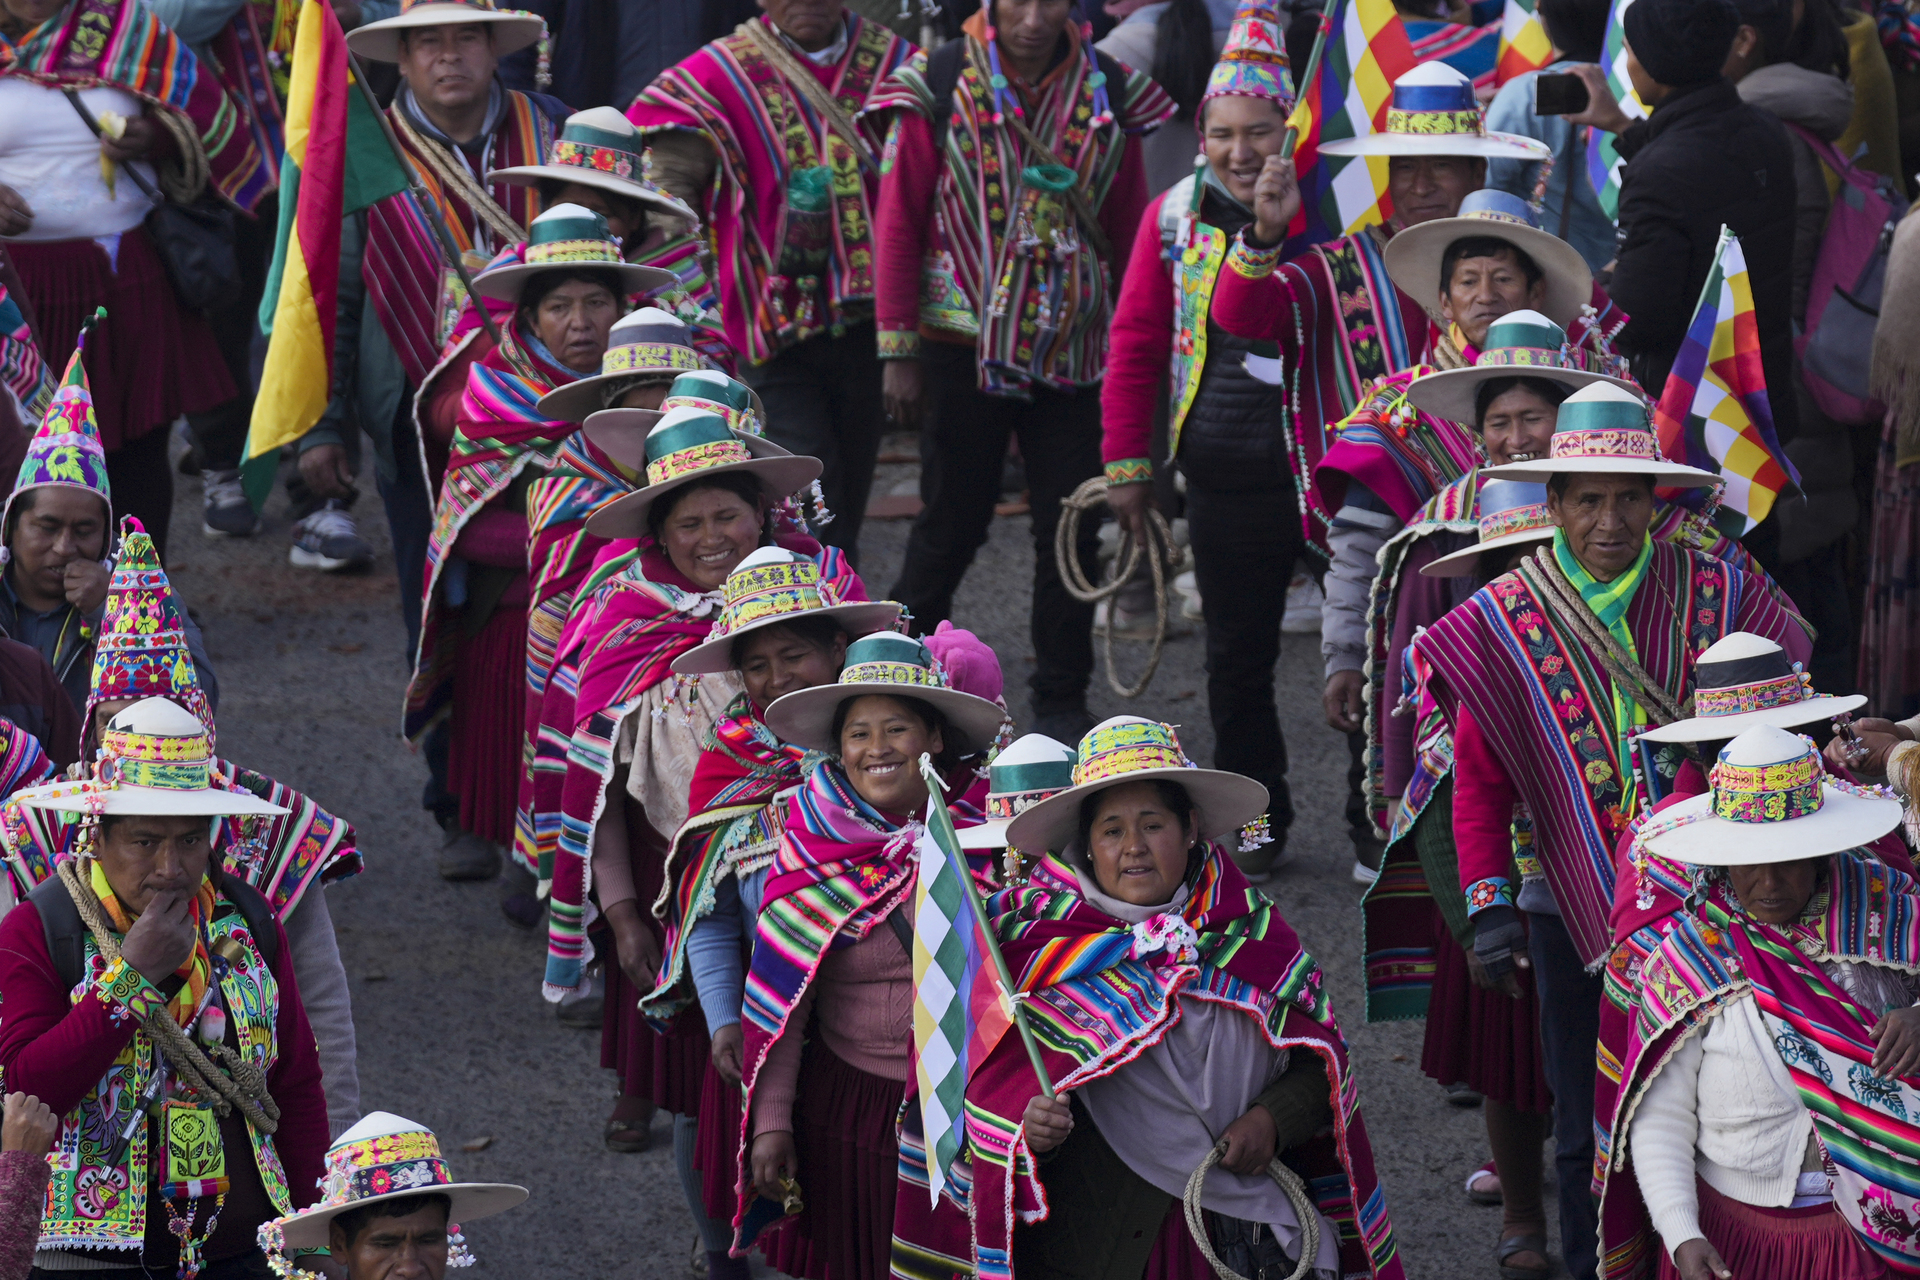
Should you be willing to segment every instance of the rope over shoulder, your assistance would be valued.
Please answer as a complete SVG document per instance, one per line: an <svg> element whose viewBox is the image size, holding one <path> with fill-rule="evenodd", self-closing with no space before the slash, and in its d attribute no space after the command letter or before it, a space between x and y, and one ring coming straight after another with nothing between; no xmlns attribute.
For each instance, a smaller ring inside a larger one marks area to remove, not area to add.
<svg viewBox="0 0 1920 1280"><path fill-rule="evenodd" d="M1105 584L1095 584L1087 578L1075 553L1082 515L1107 503L1107 479L1097 475L1081 483L1070 496L1062 500L1062 515L1056 526L1055 553L1059 577L1071 596L1084 603L1111 602L1133 577L1145 549L1130 533L1123 530L1116 564ZM1113 612L1111 604L1101 633L1109 686L1122 698L1137 698L1147 689L1162 657L1168 624L1167 566L1173 555L1172 532L1164 516L1150 506L1147 512L1147 539L1154 590L1156 627L1148 664L1136 683L1128 687L1117 678L1113 655Z"/></svg>
<svg viewBox="0 0 1920 1280"><path fill-rule="evenodd" d="M1294 1211L1301 1228L1299 1262L1285 1280L1302 1280L1312 1274L1319 1252L1320 1222L1317 1208L1298 1174L1275 1157L1266 1171L1283 1191ZM1214 1145L1190 1177L1183 1196L1183 1213L1192 1238L1220 1280L1246 1280L1222 1261L1213 1248L1203 1219L1200 1201L1207 1173L1224 1155L1227 1143L1223 1140Z"/></svg>

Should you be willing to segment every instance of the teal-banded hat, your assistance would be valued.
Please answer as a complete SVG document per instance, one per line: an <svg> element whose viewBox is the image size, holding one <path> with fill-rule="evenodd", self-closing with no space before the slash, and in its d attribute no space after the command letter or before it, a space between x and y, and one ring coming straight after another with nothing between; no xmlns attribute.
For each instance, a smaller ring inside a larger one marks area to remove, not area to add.
<svg viewBox="0 0 1920 1280"><path fill-rule="evenodd" d="M491 170L486 181L531 187L544 180L578 184L642 203L650 215L666 216L687 229L699 226L699 217L688 205L653 184L648 176L642 136L631 122L617 109L603 106L576 113L566 119L559 138L553 143L546 163Z"/></svg>
<svg viewBox="0 0 1920 1280"><path fill-rule="evenodd" d="M1552 152L1545 144L1529 138L1485 130L1483 110L1475 97L1473 81L1460 72L1440 61L1422 63L1394 81L1385 131L1320 143L1320 153L1338 156L1454 156L1531 161L1550 160Z"/></svg>
<svg viewBox="0 0 1920 1280"><path fill-rule="evenodd" d="M1420 567L1421 574L1434 577L1462 577L1472 573L1485 552L1551 539L1555 529L1547 509L1547 493L1544 484L1506 480L1483 480L1478 485L1476 500L1479 511L1479 540L1476 544L1437 559Z"/></svg>
<svg viewBox="0 0 1920 1280"><path fill-rule="evenodd" d="M567 203L556 206L533 220L520 262L506 264L481 273L474 279L474 288L482 297L518 303L526 285L534 276L557 269L584 268L609 271L620 280L620 298L657 289L678 281L670 270L625 262L603 216L580 205Z"/></svg>
<svg viewBox="0 0 1920 1280"><path fill-rule="evenodd" d="M754 434L764 434L767 418L761 399L751 387L717 370L702 370L681 376L674 381L661 405L663 411L686 407L718 414L736 429Z"/></svg>
<svg viewBox="0 0 1920 1280"><path fill-rule="evenodd" d="M1086 798L1113 786L1161 779L1183 787L1192 801L1200 835L1209 840L1232 833L1259 818L1270 804L1268 790L1256 781L1231 772L1198 768L1183 752L1173 726L1139 717L1123 716L1108 719L1089 731L1078 744L1071 786L1032 805L1012 819L1005 836L1009 845L1027 854L1066 853L1077 843L1080 806Z"/></svg>
<svg viewBox="0 0 1920 1280"><path fill-rule="evenodd" d="M677 675L715 674L737 669L731 653L738 638L757 629L802 618L832 619L851 637L859 637L894 625L902 606L890 601L841 602L821 578L819 566L813 559L776 546L756 549L736 566L723 585L724 604L708 640L675 659L671 667Z"/></svg>
<svg viewBox="0 0 1920 1280"><path fill-rule="evenodd" d="M960 847L970 849L999 849L1007 846L1006 831L1012 819L1035 804L1073 785L1074 749L1043 734L1033 733L1019 738L994 757L989 769L989 791L986 801L987 821L958 832Z"/></svg>
<svg viewBox="0 0 1920 1280"><path fill-rule="evenodd" d="M833 731L833 719L841 704L869 694L921 699L940 712L959 741L946 744L967 755L984 749L997 735L1005 714L996 703L949 687L946 677L930 650L920 640L894 632L882 632L854 641L847 650L845 665L836 683L786 694L767 708L763 723L785 742L838 754L840 745Z"/></svg>
<svg viewBox="0 0 1920 1280"><path fill-rule="evenodd" d="M174 816L278 815L289 812L242 789L229 790L213 785L214 760L209 730L197 717L170 699L156 696L142 699L114 714L100 738L101 753L90 778L57 782L16 792L13 799L28 807L84 814Z"/></svg>
<svg viewBox="0 0 1920 1280"><path fill-rule="evenodd" d="M616 461L638 474L645 466L645 437L661 417L679 408L718 415L739 435L747 439L755 457L790 457L790 451L767 442L763 434L764 410L756 391L718 371L705 369L678 375L669 386L659 409L608 408L589 414L582 429L587 438ZM613 395L623 394L627 384L619 384ZM763 449L754 444L755 440L769 445Z"/></svg>
<svg viewBox="0 0 1920 1280"><path fill-rule="evenodd" d="M397 16L359 26L345 35L349 49L362 58L397 63L400 59L400 39L406 31L423 27L483 24L491 28L493 53L499 58L545 39L546 31L544 19L521 10L501 10L489 0L402 0Z"/></svg>
<svg viewBox="0 0 1920 1280"><path fill-rule="evenodd" d="M601 361L601 372L558 387L540 399L535 410L547 420L581 422L619 398L636 384L671 380L686 372L705 368L705 360L693 346L690 326L679 317L659 307L649 306L636 309L616 322L610 331L608 348Z"/></svg>
<svg viewBox="0 0 1920 1280"><path fill-rule="evenodd" d="M1603 358L1570 346L1565 331L1540 311L1518 310L1490 324L1474 367L1438 371L1415 379L1408 387L1408 397L1417 409L1477 429L1476 400L1480 387L1489 381L1517 376L1544 379L1575 391L1598 382L1610 383L1628 393L1637 393L1637 386L1627 377L1600 370ZM1612 366L1624 373L1622 364Z"/></svg>
<svg viewBox="0 0 1920 1280"><path fill-rule="evenodd" d="M1523 199L1504 191L1489 188L1467 194L1456 216L1416 224L1394 235L1383 252L1383 260L1394 283L1431 312L1437 313L1442 284L1440 271L1447 248L1461 239L1492 239L1505 243L1521 253L1541 271L1544 288L1540 309L1559 326L1572 326L1592 299L1593 279L1587 263L1570 244L1540 228L1534 212Z"/></svg>
<svg viewBox="0 0 1920 1280"><path fill-rule="evenodd" d="M735 472L755 474L770 502L775 502L805 487L820 476L822 465L818 458L792 455L768 442L733 431L720 416L693 409L678 409L661 416L646 436L644 470L647 485L596 510L584 525L590 535L612 539L640 538L647 529L647 512L654 501L690 481ZM628 414L646 411L624 410Z"/></svg>
<svg viewBox="0 0 1920 1280"><path fill-rule="evenodd" d="M1587 473L1648 475L1657 487L1688 488L1710 487L1722 483L1715 473L1669 461L1661 452L1646 401L1638 392L1623 389L1610 380L1587 386L1561 402L1547 458L1511 463L1481 471L1482 478L1542 482L1557 474Z"/></svg>

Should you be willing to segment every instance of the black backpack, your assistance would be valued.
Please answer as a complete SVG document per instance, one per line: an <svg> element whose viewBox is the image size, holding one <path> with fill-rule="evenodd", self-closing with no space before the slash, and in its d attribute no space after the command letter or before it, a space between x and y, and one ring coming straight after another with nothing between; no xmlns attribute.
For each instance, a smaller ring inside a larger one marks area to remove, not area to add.
<svg viewBox="0 0 1920 1280"><path fill-rule="evenodd" d="M39 913L49 957L64 989L70 991L79 984L85 972L85 942L88 932L65 884L56 873L34 889L27 897ZM244 880L215 871L214 883L230 904L238 908L255 940L255 944L270 968L278 962L279 935L274 914L267 900Z"/></svg>

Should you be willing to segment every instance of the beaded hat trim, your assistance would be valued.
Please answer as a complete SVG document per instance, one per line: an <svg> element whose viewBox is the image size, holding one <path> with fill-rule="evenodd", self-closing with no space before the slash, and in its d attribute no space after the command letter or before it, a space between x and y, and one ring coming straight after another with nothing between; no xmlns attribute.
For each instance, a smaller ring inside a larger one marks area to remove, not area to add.
<svg viewBox="0 0 1920 1280"><path fill-rule="evenodd" d="M1075 786L1106 780L1143 770L1198 767L1185 755L1171 726L1155 722L1127 722L1095 728L1080 741L1072 778Z"/></svg>

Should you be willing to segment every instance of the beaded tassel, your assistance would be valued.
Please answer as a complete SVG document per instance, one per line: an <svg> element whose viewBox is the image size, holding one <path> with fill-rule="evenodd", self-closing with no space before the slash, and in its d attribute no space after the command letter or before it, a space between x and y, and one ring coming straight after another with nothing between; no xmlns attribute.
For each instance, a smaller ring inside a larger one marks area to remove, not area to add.
<svg viewBox="0 0 1920 1280"><path fill-rule="evenodd" d="M996 29L990 23L986 29L987 44L990 67L990 84L993 95L994 108L992 122L996 125L1004 125L1008 100L1011 96L1013 115L1024 119L1024 110L1017 96L1009 94L1009 83L1003 71L998 49Z"/></svg>

